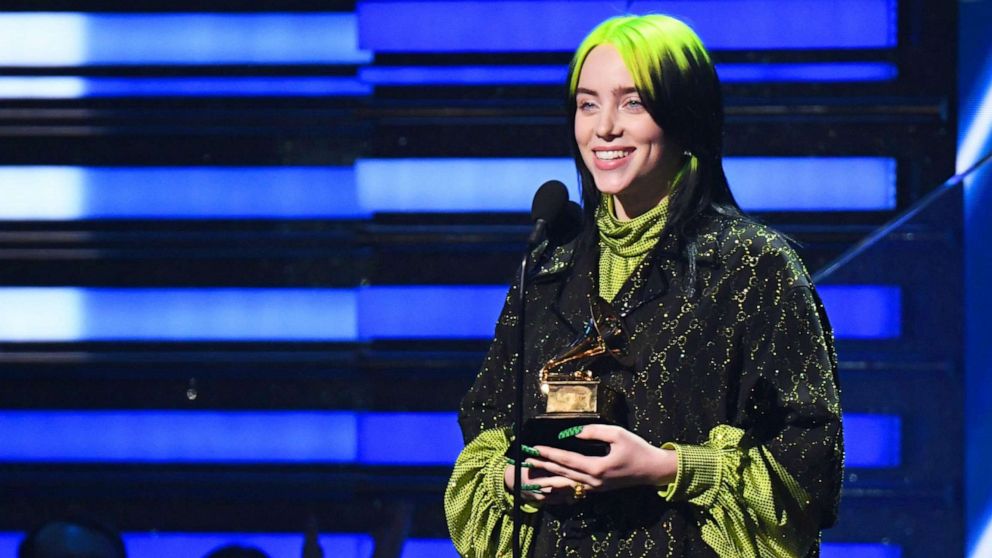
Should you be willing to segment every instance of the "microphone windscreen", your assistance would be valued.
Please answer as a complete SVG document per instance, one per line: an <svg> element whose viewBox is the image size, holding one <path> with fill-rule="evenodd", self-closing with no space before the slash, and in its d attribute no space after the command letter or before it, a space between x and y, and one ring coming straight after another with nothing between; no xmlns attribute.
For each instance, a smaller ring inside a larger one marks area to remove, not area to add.
<svg viewBox="0 0 992 558"><path fill-rule="evenodd" d="M568 201L560 214L556 220L552 221L549 225L547 234L550 241L553 245L564 245L576 238L581 233L583 222L583 216L581 208L575 201Z"/></svg>
<svg viewBox="0 0 992 558"><path fill-rule="evenodd" d="M551 180L544 183L538 190L533 198L531 216L531 221L535 222L540 219L546 222L550 222L554 221L563 209L568 199L568 193L566 187L561 181L555 180Z"/></svg>

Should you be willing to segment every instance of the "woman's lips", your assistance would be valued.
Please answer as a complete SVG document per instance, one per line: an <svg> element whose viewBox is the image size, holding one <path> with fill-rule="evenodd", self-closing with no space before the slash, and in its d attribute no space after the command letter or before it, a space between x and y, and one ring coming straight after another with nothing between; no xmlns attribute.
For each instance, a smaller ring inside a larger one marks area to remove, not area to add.
<svg viewBox="0 0 992 558"><path fill-rule="evenodd" d="M622 148L624 149L602 150L593 150L594 159L594 163L597 169L606 171L613 170L626 164L634 150L633 148ZM613 158L601 159L599 155L605 155L607 154ZM622 156L617 157L615 156L622 151Z"/></svg>

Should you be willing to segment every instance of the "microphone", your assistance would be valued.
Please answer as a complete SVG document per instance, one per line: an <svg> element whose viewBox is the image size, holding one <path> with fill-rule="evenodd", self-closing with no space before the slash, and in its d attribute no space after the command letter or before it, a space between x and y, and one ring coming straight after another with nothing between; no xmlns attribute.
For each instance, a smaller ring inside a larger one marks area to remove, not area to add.
<svg viewBox="0 0 992 558"><path fill-rule="evenodd" d="M538 190L533 198L531 214L531 220L535 224L527 240L529 249L536 246L544 236L549 224L555 222L563 212L568 202L568 193L564 184L557 180L551 180L544 183Z"/></svg>
<svg viewBox="0 0 992 558"><path fill-rule="evenodd" d="M581 233L583 226L583 215L582 210L578 203L572 201L568 201L559 215L557 219L549 223L547 230L548 239L551 245L556 246L562 246L569 243Z"/></svg>

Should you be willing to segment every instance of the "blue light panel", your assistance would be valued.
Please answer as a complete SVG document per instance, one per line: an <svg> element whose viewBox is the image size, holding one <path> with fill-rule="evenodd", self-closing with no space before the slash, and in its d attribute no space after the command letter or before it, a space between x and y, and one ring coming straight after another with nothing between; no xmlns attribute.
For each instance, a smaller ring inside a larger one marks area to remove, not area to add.
<svg viewBox="0 0 992 558"><path fill-rule="evenodd" d="M885 544L853 543L823 543L821 546L821 558L902 558L902 547L897 545Z"/></svg>
<svg viewBox="0 0 992 558"><path fill-rule="evenodd" d="M507 292L507 286L379 286L358 290L358 327L360 337L367 339L376 338L488 338L493 335L496 321L502 308Z"/></svg>
<svg viewBox="0 0 992 558"><path fill-rule="evenodd" d="M358 75L360 80L373 85L401 86L422 85L504 85L525 84L558 85L564 84L567 74L567 67L563 65L545 65L541 66L460 66L452 67L412 66L393 67L383 66L372 66L360 68Z"/></svg>
<svg viewBox="0 0 992 558"><path fill-rule="evenodd" d="M568 69L564 66L479 66L439 67L421 66L399 67L372 66L359 68L358 78L342 77L95 77L50 76L0 77L0 99L23 99L115 98L126 97L257 97L268 96L291 97L370 96L375 86L562 85ZM892 80L899 72L891 63L857 63L763 64L718 64L718 71L723 82L856 82Z"/></svg>
<svg viewBox="0 0 992 558"><path fill-rule="evenodd" d="M154 534L142 533L124 533L123 537L130 558L174 558L180 556L204 556L211 550L225 544L236 544L259 548L274 558L293 557L298 556L303 543L302 535L254 533L188 533L158 532ZM367 558L372 555L374 542L369 535L355 534L320 535L319 541L325 555L337 558ZM901 547L895 545L860 543L823 543L821 547L822 558L902 558ZM400 558L458 558L457 552L449 539L406 539ZM24 536L20 533L0 532L0 555L15 557L18 545Z"/></svg>
<svg viewBox="0 0 992 558"><path fill-rule="evenodd" d="M0 415L0 437L6 441L0 449L0 462L17 463L53 462L58 463L101 462L132 463L356 463L371 465L451 465L463 447L456 413L383 413L254 411L27 411L1 410ZM849 468L880 468L899 467L901 460L901 420L898 416L844 414L846 463Z"/></svg>
<svg viewBox="0 0 992 558"><path fill-rule="evenodd" d="M837 337L844 339L892 339L900 337L902 320L901 290L898 286L876 285L819 285L818 289Z"/></svg>
<svg viewBox="0 0 992 558"><path fill-rule="evenodd" d="M365 339L491 338L508 287L502 286L423 286L365 287L354 289L193 289L117 288L97 289L0 287L0 341L193 340L299 340L350 341ZM819 288L838 339L883 339L899 337L901 324L900 291L898 287L863 285L826 285Z"/></svg>
<svg viewBox="0 0 992 558"><path fill-rule="evenodd" d="M725 83L805 82L860 82L893 80L898 77L897 65L880 62L831 62L827 63L738 64L717 64L717 70L721 81Z"/></svg>
<svg viewBox="0 0 992 558"><path fill-rule="evenodd" d="M172 65L253 64L363 64L371 61L372 53L357 49L357 16L346 13L272 13L268 14L152 13L145 14L5 13L0 16L0 66L59 66L167 64Z"/></svg>
<svg viewBox="0 0 992 558"><path fill-rule="evenodd" d="M124 533L124 538L129 558L161 558L196 557L205 556L211 551L222 546L233 544L257 548L273 558L295 558L300 556L304 542L304 535L275 533L193 533L158 532L154 533ZM374 548L374 540L370 534L335 534L333 535L320 535L318 541L324 552L324 556L338 558L371 558Z"/></svg>
<svg viewBox="0 0 992 558"><path fill-rule="evenodd" d="M559 1L358 1L357 8L360 48L382 52L488 52L571 51L576 48L584 35L603 19L626 11L626 1Z"/></svg>
<svg viewBox="0 0 992 558"><path fill-rule="evenodd" d="M536 188L549 178L565 179L573 199L578 199L574 167L570 158L539 159L359 159L353 167L93 167L17 166L0 167L0 220L59 220L136 218L173 218L196 219L223 218L364 218L376 212L528 212ZM749 211L826 211L889 210L895 208L895 160L885 158L727 158L724 165L738 201ZM438 188L439 176L450 187Z"/></svg>
<svg viewBox="0 0 992 558"><path fill-rule="evenodd" d="M133 411L24 411L2 410L0 414L0 436L4 441L0 454L0 462L130 462L153 463L279 463L352 462L358 453L357 420L354 413L341 412Z"/></svg>
<svg viewBox="0 0 992 558"><path fill-rule="evenodd" d="M0 220L49 220L136 218L153 219L273 218L290 219L367 217L369 213L358 206L354 170L349 167L101 167L9 166L0 168Z"/></svg>
<svg viewBox="0 0 992 558"><path fill-rule="evenodd" d="M804 0L794 1L768 0L665 0L657 1L633 0L628 9L631 13L663 13L683 19L693 27L709 49L720 50L889 48L897 46L897 31L898 13L896 0Z"/></svg>
<svg viewBox="0 0 992 558"><path fill-rule="evenodd" d="M349 341L357 339L357 296L354 291L329 289L284 289L194 288L187 289L121 288L93 289L8 287L0 290L0 340L20 341L127 340L233 340L304 340Z"/></svg>
<svg viewBox="0 0 992 558"><path fill-rule="evenodd" d="M578 199L577 179L573 161L565 158L541 159L360 159L355 163L356 181L361 206L377 212L456 212L499 211L510 212L529 211L534 193L541 184L550 179L560 179L569 187L571 199Z"/></svg>
<svg viewBox="0 0 992 558"><path fill-rule="evenodd" d="M407 539L404 544L400 558L460 558L450 539Z"/></svg>
<svg viewBox="0 0 992 558"><path fill-rule="evenodd" d="M440 465L447 466L453 464L463 447L462 437L456 413L391 413L387 414L359 414L358 431L359 446L358 461L365 464L400 465Z"/></svg>
<svg viewBox="0 0 992 558"><path fill-rule="evenodd" d="M361 48L382 52L476 52L573 51L595 25L608 17L626 13L662 12L684 19L695 28L709 49L719 50L874 48L890 48L896 45L897 10L895 0L810 0L787 2L772 0L684 0L659 2L637 1L434 1L371 0L358 2L359 38Z"/></svg>
<svg viewBox="0 0 992 558"><path fill-rule="evenodd" d="M189 533L157 531L153 533L139 532L127 532L122 534L129 558L174 558L206 556L209 552L221 546L233 544L257 548L273 558L294 558L300 555L304 540L303 535L275 533ZM318 541L326 556L337 558L371 558L374 547L373 538L367 534L334 534L319 536ZM18 546L23 538L21 533L0 532L0 556L16 556Z"/></svg>
<svg viewBox="0 0 992 558"><path fill-rule="evenodd" d="M845 452L845 466L851 468L885 468L898 467L901 463L902 422L900 416L865 414L844 414Z"/></svg>
<svg viewBox="0 0 992 558"><path fill-rule="evenodd" d="M736 198L744 209L750 211L868 211L891 210L896 207L896 160L889 158L871 157L816 158L812 157L737 157L726 159L724 164L726 175Z"/></svg>
<svg viewBox="0 0 992 558"><path fill-rule="evenodd" d="M563 85L567 76L567 66L463 66L459 67L419 66L390 67L386 66L363 67L359 71L359 79L371 85L393 86L458 85ZM898 76L898 70L894 64L869 62L835 63L826 62L822 63L760 64L719 64L717 68L721 81L736 83L767 82L853 82L893 80Z"/></svg>
<svg viewBox="0 0 992 558"><path fill-rule="evenodd" d="M365 159L356 162L356 179L361 205L371 211L390 212L527 211L534 192L538 185L551 178L563 179L569 186L572 199L578 199L574 167L571 159ZM887 210L895 207L895 160L886 158L754 158L726 158L725 168L733 190L744 208L751 211L827 211ZM444 177L447 188L437 188L438 177Z"/></svg>
<svg viewBox="0 0 992 558"><path fill-rule="evenodd" d="M17 99L153 97L263 97L268 96L291 97L365 96L372 94L372 86L353 78L341 77L139 77L129 78L89 77L42 77L0 77L0 98Z"/></svg>

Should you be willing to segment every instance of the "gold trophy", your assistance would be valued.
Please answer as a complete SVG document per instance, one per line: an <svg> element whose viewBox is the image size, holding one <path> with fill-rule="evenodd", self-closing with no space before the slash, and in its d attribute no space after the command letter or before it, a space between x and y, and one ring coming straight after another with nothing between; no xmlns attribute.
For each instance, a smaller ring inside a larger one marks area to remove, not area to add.
<svg viewBox="0 0 992 558"><path fill-rule="evenodd" d="M591 315L584 332L571 344L545 364L540 371L540 389L546 400L545 412L530 419L525 423L522 438L526 445L549 445L589 455L605 455L610 450L607 443L573 438L558 440L558 433L569 427L595 423L624 425L627 407L622 394L606 386L589 367L594 363L603 364L602 357L609 357L608 365L630 368L632 360L627 353L628 339L622 320L608 303L599 296L590 298Z"/></svg>

